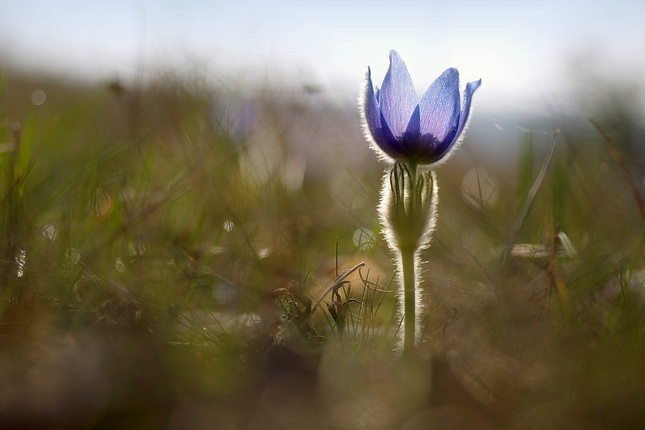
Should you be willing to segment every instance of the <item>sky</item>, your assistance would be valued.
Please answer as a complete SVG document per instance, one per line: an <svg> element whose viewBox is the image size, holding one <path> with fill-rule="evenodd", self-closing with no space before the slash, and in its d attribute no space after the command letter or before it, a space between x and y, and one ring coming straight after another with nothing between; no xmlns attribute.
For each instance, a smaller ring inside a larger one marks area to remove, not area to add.
<svg viewBox="0 0 645 430"><path fill-rule="evenodd" d="M447 67L460 69L462 83L483 78L478 102L503 104L512 109L525 109L527 104L555 102L575 81L579 65L615 80L639 80L645 73L645 4L642 0L544 0L533 2L504 0L422 1L374 1L329 0L313 2L290 0L261 1L257 0L218 1L200 0L0 0L0 59L23 67L57 73L75 79L132 79L155 72L171 70L213 77L214 81L269 82L284 85L316 85L342 98L355 99L367 66L371 66L374 80L379 83L387 71L389 49L396 49L405 60L420 94Z"/></svg>

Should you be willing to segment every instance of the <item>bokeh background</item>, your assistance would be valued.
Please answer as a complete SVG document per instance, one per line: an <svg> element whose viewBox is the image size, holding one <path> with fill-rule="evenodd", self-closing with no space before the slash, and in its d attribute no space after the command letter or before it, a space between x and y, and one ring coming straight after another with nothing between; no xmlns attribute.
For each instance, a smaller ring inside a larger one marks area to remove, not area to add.
<svg viewBox="0 0 645 430"><path fill-rule="evenodd" d="M638 1L513 3L509 2L327 2L315 5L295 2L120 1L29 1L0 3L0 428L340 429L643 428L645 383L644 156L645 5ZM390 48L403 56L420 94L447 67L458 67L463 83L481 78L469 129L456 155L439 168L439 218L431 247L423 253L423 331L417 356L402 359L398 351L399 316L396 311L396 274L376 214L384 167L365 143L357 107L358 91L368 65L376 83L385 75Z"/></svg>
<svg viewBox="0 0 645 430"><path fill-rule="evenodd" d="M316 5L293 1L265 2L257 1L217 2L194 0L180 3L169 1L129 1L99 2L29 0L19 3L3 2L0 51L5 61L30 70L42 71L73 79L117 78L131 81L166 71L192 76L197 74L213 82L235 78L242 84L267 82L286 87L298 83L320 86L328 93L346 103L354 99L354 93L368 64L378 73L386 70L388 49L398 49L415 73L419 88L425 89L438 73L448 67L458 67L467 81L483 77L487 85L478 98L486 109L501 108L528 111L550 107L565 107L573 101L566 98L581 89L573 88L587 74L615 81L637 81L645 66L642 55L645 39L641 25L645 16L645 6L634 0L575 2L548 1L520 4L503 1L482 2L468 1L455 3L410 1L395 5L381 2L333 2Z"/></svg>

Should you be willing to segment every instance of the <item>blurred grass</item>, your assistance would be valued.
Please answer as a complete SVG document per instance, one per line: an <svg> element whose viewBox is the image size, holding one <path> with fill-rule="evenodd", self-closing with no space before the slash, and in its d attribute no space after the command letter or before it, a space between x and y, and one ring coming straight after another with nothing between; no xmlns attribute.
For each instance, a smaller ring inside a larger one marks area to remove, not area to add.
<svg viewBox="0 0 645 430"><path fill-rule="evenodd" d="M643 428L645 393L643 291L643 221L640 204L642 167L613 140L611 112L594 120L600 132L582 134L562 118L554 155L534 196L529 195L544 159L549 134L525 134L517 160L476 149L479 138L475 126L457 155L439 171L440 195L439 220L431 248L424 255L425 332L418 356L405 361L395 353L400 318L396 313L392 264L380 235L376 210L382 168L363 141L356 111L332 104L312 87L290 91L267 88L251 94L168 77L137 87L120 84L80 86L6 72L0 86L0 232L0 420L2 428L218 428L405 429L428 428ZM524 217L509 248L507 243L519 216ZM529 198L530 211L521 214Z"/></svg>

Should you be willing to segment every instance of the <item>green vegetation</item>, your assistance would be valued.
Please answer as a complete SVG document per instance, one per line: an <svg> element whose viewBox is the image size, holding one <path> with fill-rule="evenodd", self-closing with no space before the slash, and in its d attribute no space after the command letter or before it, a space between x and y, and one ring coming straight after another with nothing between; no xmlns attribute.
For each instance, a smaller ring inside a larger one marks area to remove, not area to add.
<svg viewBox="0 0 645 430"><path fill-rule="evenodd" d="M640 168L623 148L611 120L600 116L582 132L566 123L555 123L553 157L546 157L551 134L524 134L514 160L480 144L474 126L459 154L437 172L441 205L432 246L423 253L423 331L416 355L402 358L398 352L401 319L397 312L393 266L379 229L376 207L383 171L361 136L357 112L331 104L312 87L299 90L262 89L250 94L170 78L138 87L125 85L77 86L5 74L0 87L0 428L74 429L293 429L561 429L642 428L644 424L645 359L644 218Z"/></svg>

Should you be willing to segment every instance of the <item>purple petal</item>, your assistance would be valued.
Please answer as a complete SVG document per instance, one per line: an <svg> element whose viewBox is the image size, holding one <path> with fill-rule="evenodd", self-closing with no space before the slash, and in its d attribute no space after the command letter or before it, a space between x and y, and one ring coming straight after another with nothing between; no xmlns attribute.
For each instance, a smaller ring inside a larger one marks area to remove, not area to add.
<svg viewBox="0 0 645 430"><path fill-rule="evenodd" d="M404 62L396 51L392 50L390 53L390 65L387 73L384 79L379 98L379 105L384 118L392 133L396 137L401 137L407 129L411 117L418 103L413 83L406 66Z"/></svg>
<svg viewBox="0 0 645 430"><path fill-rule="evenodd" d="M377 134L373 134L374 139L380 148L388 155L394 159L400 159L403 155L403 149L400 140L395 137L388 126L381 112L381 121L382 127L379 129Z"/></svg>
<svg viewBox="0 0 645 430"><path fill-rule="evenodd" d="M421 135L433 135L437 141L441 142L457 127L457 123L460 115L459 74L457 69L452 68L447 70L438 78L434 81L423 96L419 104L421 113Z"/></svg>
<svg viewBox="0 0 645 430"><path fill-rule="evenodd" d="M371 78L371 71L368 67L364 84L362 102L363 116L368 130L377 146L390 157L395 158L400 157L400 144L392 134L383 117L378 105L379 90L375 92Z"/></svg>
<svg viewBox="0 0 645 430"><path fill-rule="evenodd" d="M409 122L405 133L402 139L400 139L402 143L403 151L407 154L411 156L419 151L418 150L424 148L419 148L420 128L420 110L418 105L414 111L411 117Z"/></svg>
<svg viewBox="0 0 645 430"><path fill-rule="evenodd" d="M419 136L421 128L420 119L420 107L416 106L410 118L406 129L405 136L408 137L415 137Z"/></svg>
<svg viewBox="0 0 645 430"><path fill-rule="evenodd" d="M364 118L371 133L374 134L375 130L380 129L381 127L380 111L377 103L371 78L371 70L368 68L366 75L364 88L363 101L362 99L363 106Z"/></svg>
<svg viewBox="0 0 645 430"><path fill-rule="evenodd" d="M431 164L441 159L445 155L446 151L441 143L436 140L434 136L428 134L419 136L417 145L418 147L416 157L418 164L424 165L425 164Z"/></svg>
<svg viewBox="0 0 645 430"><path fill-rule="evenodd" d="M472 99L472 97L475 91L481 84L481 78L477 81L469 82L466 86L462 108L459 119L459 123L457 129L457 137L461 134L468 121Z"/></svg>

